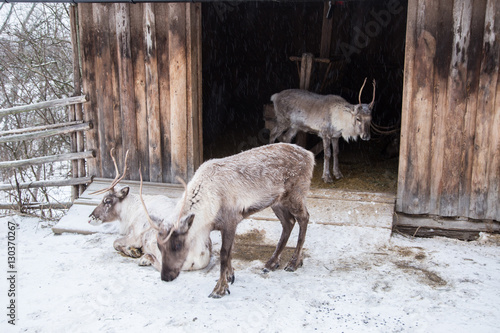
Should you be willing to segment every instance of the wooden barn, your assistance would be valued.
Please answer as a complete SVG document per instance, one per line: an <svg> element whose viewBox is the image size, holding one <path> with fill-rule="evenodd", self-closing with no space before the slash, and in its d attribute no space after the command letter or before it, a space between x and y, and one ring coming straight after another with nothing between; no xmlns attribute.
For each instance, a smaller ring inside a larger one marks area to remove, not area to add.
<svg viewBox="0 0 500 333"><path fill-rule="evenodd" d="M188 181L202 162L213 157L227 156L267 142L262 109L273 93L300 85L300 69L305 61L291 61L289 57L310 53L326 62L313 62L310 91L339 94L355 104L360 86L365 77L377 79L377 94L373 122L385 127L400 127L400 157L392 163L397 187L387 201L391 204L391 227L417 235L441 234L469 239L481 231L500 232L500 2L493 0L364 0L360 1L226 1L122 3L85 3L79 0L73 20L77 33L75 49L79 50L82 78L82 93L88 97L83 110L84 118L95 126L86 134L86 149L96 151L96 158L87 160L87 174L100 178L115 178L115 169L109 154L111 148L116 148L119 165L123 166L125 150L130 150L128 180L138 180L140 171L148 182L175 184L178 176ZM367 154L377 149L364 143L348 143L341 149ZM334 185L316 190L334 199L336 189ZM371 98L371 91L364 91L363 99Z"/></svg>

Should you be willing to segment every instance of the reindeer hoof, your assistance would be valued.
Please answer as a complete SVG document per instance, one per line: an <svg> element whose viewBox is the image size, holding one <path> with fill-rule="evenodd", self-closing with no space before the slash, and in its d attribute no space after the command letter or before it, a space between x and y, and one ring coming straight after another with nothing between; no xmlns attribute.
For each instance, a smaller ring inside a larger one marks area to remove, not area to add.
<svg viewBox="0 0 500 333"><path fill-rule="evenodd" d="M323 176L322 178L325 183L332 183L333 181L333 180L330 175L326 176Z"/></svg>
<svg viewBox="0 0 500 333"><path fill-rule="evenodd" d="M138 266L148 266L152 265L152 261L151 256L152 255L146 254L139 258Z"/></svg>
<svg viewBox="0 0 500 333"><path fill-rule="evenodd" d="M235 276L234 274L232 275L227 277L227 282L233 284L235 280Z"/></svg>
<svg viewBox="0 0 500 333"><path fill-rule="evenodd" d="M219 279L214 289L210 295L208 296L211 298L219 298L223 297L226 293L229 294L230 294L229 287L227 283L227 279Z"/></svg>
<svg viewBox="0 0 500 333"><path fill-rule="evenodd" d="M228 289L227 289L222 293L217 292L214 290L209 296L209 298L219 299L223 297L227 292L228 296L230 294L230 290Z"/></svg>
<svg viewBox="0 0 500 333"><path fill-rule="evenodd" d="M297 262L297 261L293 259L286 265L287 266L283 269L288 272L293 272L297 270L297 268L302 266L303 265L303 261Z"/></svg>
<svg viewBox="0 0 500 333"><path fill-rule="evenodd" d="M266 264L264 269L263 270L264 273L267 273L271 271L274 271L279 268L280 264L278 260L278 262L274 262L271 258Z"/></svg>
<svg viewBox="0 0 500 333"><path fill-rule="evenodd" d="M130 256L130 257L137 258L141 257L142 256L142 252L140 248L128 247L127 249Z"/></svg>

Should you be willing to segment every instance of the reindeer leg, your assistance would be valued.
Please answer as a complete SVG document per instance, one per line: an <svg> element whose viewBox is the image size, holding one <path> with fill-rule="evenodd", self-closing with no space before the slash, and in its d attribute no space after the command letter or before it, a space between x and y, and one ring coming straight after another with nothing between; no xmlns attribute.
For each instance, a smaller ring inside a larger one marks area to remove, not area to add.
<svg viewBox="0 0 500 333"><path fill-rule="evenodd" d="M270 133L270 144L274 143L277 138L286 130L286 127L284 127L279 124L278 124L274 127L273 127Z"/></svg>
<svg viewBox="0 0 500 333"><path fill-rule="evenodd" d="M292 210L292 212L297 221L299 225L299 234L297 243L295 251L291 259L285 268L286 271L292 272L294 271L303 264L302 255L302 251L307 229L307 227L309 220L309 215L307 210L304 204L301 204L299 209L295 210L296 211Z"/></svg>
<svg viewBox="0 0 500 333"><path fill-rule="evenodd" d="M324 152L324 160L323 173L322 178L325 183L329 183L333 182L333 178L332 180L329 168L330 170L330 162L331 154L330 143L330 139L327 137L322 137Z"/></svg>
<svg viewBox="0 0 500 333"><path fill-rule="evenodd" d="M155 256L149 253L145 254L139 259L139 266L147 266L151 265L157 270L160 272L161 272L161 263L157 260Z"/></svg>
<svg viewBox="0 0 500 333"><path fill-rule="evenodd" d="M298 130L293 128L290 128L283 136L283 142L290 143L291 143L292 139L297 135Z"/></svg>
<svg viewBox="0 0 500 333"><path fill-rule="evenodd" d="M134 258L140 258L142 254L140 246L137 247L133 246L135 244L130 244L131 242L130 238L126 236L125 237L119 238L114 241L113 245L115 249L116 250L127 256Z"/></svg>
<svg viewBox="0 0 500 333"><path fill-rule="evenodd" d="M271 207L274 212L279 219L282 225L282 233L279 241L275 250L273 254L266 264L263 270L264 273L268 273L269 271L273 271L279 267L280 261L280 256L286 245L290 235L295 223L295 219L288 209L280 205L276 205Z"/></svg>
<svg viewBox="0 0 500 333"><path fill-rule="evenodd" d="M220 270L220 277L214 289L208 297L215 298L219 298L223 297L226 293L230 294L228 282L234 282L234 271L231 264L231 253L235 235L237 222L234 226L230 226L226 229L221 231L222 237L222 242L220 254L221 269Z"/></svg>
<svg viewBox="0 0 500 333"><path fill-rule="evenodd" d="M331 144L333 148L333 172L336 179L344 178L343 177L343 176L339 169L338 162L338 157L339 149L338 144L339 138L332 138L331 140Z"/></svg>

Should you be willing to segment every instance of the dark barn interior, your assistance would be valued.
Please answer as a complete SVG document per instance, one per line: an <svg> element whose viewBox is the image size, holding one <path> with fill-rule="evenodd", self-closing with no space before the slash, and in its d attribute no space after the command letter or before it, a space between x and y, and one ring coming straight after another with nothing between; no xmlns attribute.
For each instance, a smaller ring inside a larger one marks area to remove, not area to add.
<svg viewBox="0 0 500 333"><path fill-rule="evenodd" d="M323 2L265 2L225 3L215 2L202 5L203 95L203 125L204 159L227 156L268 142L268 131L264 127L263 106L270 103L270 96L282 90L299 87L298 64L288 58L308 52L320 57L323 19L325 15ZM332 65L327 72L327 65L316 63L313 68L310 90L322 94L337 94L356 105L360 88L365 76L370 82L373 77L377 82L375 105L372 122L385 128L398 128L400 123L402 98L407 6L407 1L339 1L331 3L332 37L329 55ZM397 154L388 153L383 150L399 133L381 135L372 131L372 138L369 142L359 141L347 143L341 139L339 161L344 178L325 185L320 179L322 167L322 154L318 154L313 187L390 192L396 192L398 161ZM367 84L362 96L362 102L369 103L372 95L371 85ZM312 134L307 137L307 148L314 146L320 140Z"/></svg>

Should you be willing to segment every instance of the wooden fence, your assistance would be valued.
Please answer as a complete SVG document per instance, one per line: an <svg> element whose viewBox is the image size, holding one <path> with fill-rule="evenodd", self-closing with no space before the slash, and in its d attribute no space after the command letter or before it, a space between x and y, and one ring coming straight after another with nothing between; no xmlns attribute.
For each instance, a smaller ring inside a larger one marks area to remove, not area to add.
<svg viewBox="0 0 500 333"><path fill-rule="evenodd" d="M13 142L47 137L64 134L71 134L71 152L64 154L32 158L21 160L0 162L0 169L21 167L46 163L51 163L59 161L72 161L72 172L73 178L64 180L48 180L14 184L0 184L0 190L7 191L19 191L23 189L47 187L73 186L72 195L73 202L84 190L84 185L91 182L91 177L86 177L85 166L85 160L96 156L93 151L84 151L83 142L83 132L92 129L92 123L81 120L82 116L78 114L76 106L86 102L86 96L76 96L72 97L5 109L0 109L0 117L53 107L60 107L67 106L71 107L69 121L65 123L47 125L4 131L0 132L0 143ZM31 209L58 208L68 208L72 202L52 204L50 203L32 203L24 205L20 202L16 204L8 203L0 203L0 209L20 209L20 206Z"/></svg>

